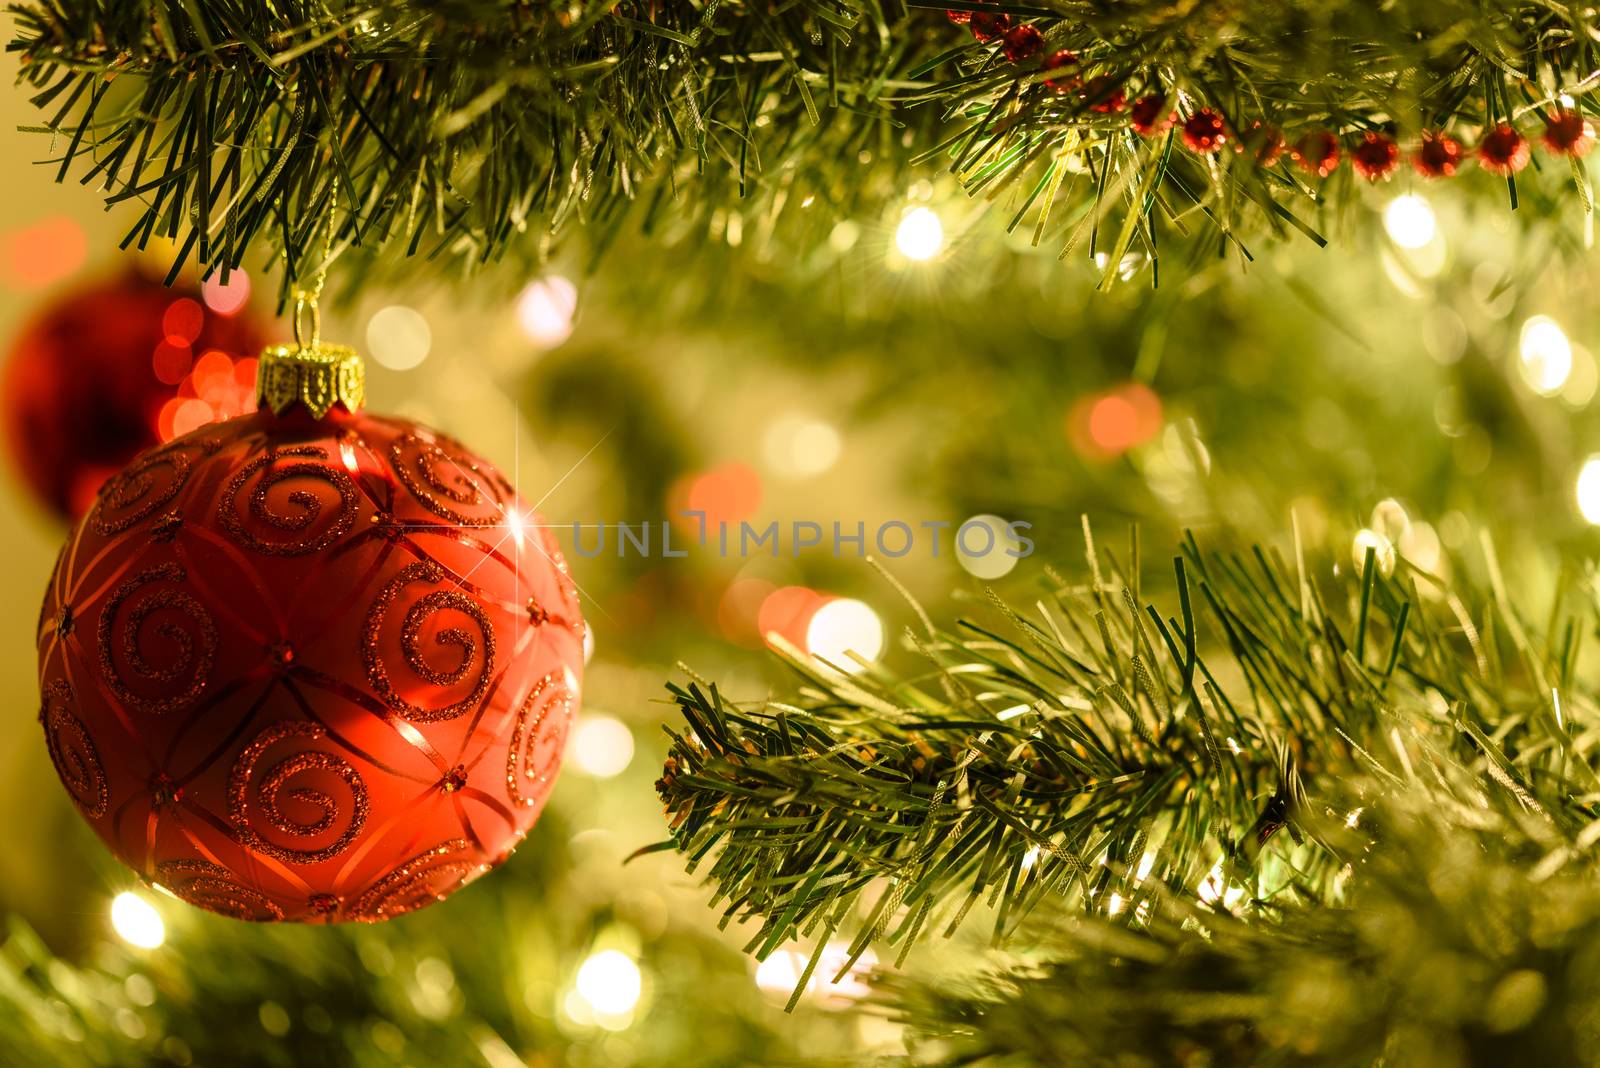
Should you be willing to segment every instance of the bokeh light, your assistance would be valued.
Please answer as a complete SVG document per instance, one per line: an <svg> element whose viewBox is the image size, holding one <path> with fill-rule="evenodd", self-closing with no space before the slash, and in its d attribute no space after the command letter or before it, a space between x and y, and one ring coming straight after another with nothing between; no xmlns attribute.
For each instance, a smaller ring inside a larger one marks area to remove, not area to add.
<svg viewBox="0 0 1600 1068"><path fill-rule="evenodd" d="M579 719L574 729L569 747L569 757L578 769L595 778L611 778L623 772L632 760L634 749L632 732L625 723L611 716L583 714Z"/></svg>
<svg viewBox="0 0 1600 1068"><path fill-rule="evenodd" d="M781 476L794 479L811 477L824 473L834 466L842 450L842 440L838 431L829 423L797 413L790 413L778 417L769 425L763 437L763 455L769 469Z"/></svg>
<svg viewBox="0 0 1600 1068"><path fill-rule="evenodd" d="M1564 330L1555 320L1543 315L1529 317L1520 330L1520 371L1527 385L1540 395L1551 396L1560 392L1567 381L1573 366L1572 346Z"/></svg>
<svg viewBox="0 0 1600 1068"><path fill-rule="evenodd" d="M368 349L373 359L390 370L403 371L415 368L425 360L431 348L432 334L427 319L415 309L402 305L391 305L377 311L368 321L366 332Z"/></svg>
<svg viewBox="0 0 1600 1068"><path fill-rule="evenodd" d="M908 259L920 262L929 260L938 254L944 244L944 231L939 217L931 210L925 207L918 207L907 212L898 225L895 235L895 246Z"/></svg>
<svg viewBox="0 0 1600 1068"><path fill-rule="evenodd" d="M1163 407L1157 394L1143 383L1129 382L1110 391L1080 399L1073 407L1068 416L1068 432L1081 454L1094 459L1110 459L1150 441L1158 435L1163 425Z"/></svg>
<svg viewBox="0 0 1600 1068"><path fill-rule="evenodd" d="M866 979L878 965L878 959L871 947L867 947L843 975L838 975L849 960L849 944L844 942L831 942L822 949L817 964L805 982L801 999L836 1008L846 1007L866 997L871 991ZM810 955L802 949L778 948L756 965L753 977L756 987L779 1002L786 1002L805 975Z"/></svg>
<svg viewBox="0 0 1600 1068"><path fill-rule="evenodd" d="M523 289L516 302L516 315L519 326L526 337L542 348L553 348L565 342L573 332L577 300L577 287L568 279L558 275L553 275L531 282Z"/></svg>
<svg viewBox="0 0 1600 1068"><path fill-rule="evenodd" d="M1000 516L984 514L974 516L966 520L957 528L955 540L957 560L962 568L975 577L986 581L998 579L1011 572L1021 558L1013 554L1021 549L1021 544L1012 534L1007 521Z"/></svg>
<svg viewBox="0 0 1600 1068"><path fill-rule="evenodd" d="M607 1016L621 1016L631 1012L638 1002L642 991L642 976L638 965L626 954L614 948L596 953L585 960L578 970L575 984L577 993L596 1013Z"/></svg>
<svg viewBox="0 0 1600 1068"><path fill-rule="evenodd" d="M242 269L231 269L226 284L222 280L220 270L202 283L202 298L207 309L221 315L230 316L242 309L248 301L251 293L251 281L248 274Z"/></svg>
<svg viewBox="0 0 1600 1068"><path fill-rule="evenodd" d="M154 949L162 945L165 939L165 925L159 913L147 900L135 893L126 891L118 894L113 898L110 909L111 924L118 936L131 945L141 948Z"/></svg>
<svg viewBox="0 0 1600 1068"><path fill-rule="evenodd" d="M1403 194L1390 201L1384 212L1384 223L1387 233L1398 247L1409 250L1421 249L1431 243L1437 234L1437 223L1434 210L1426 199L1414 194Z"/></svg>
<svg viewBox="0 0 1600 1068"><path fill-rule="evenodd" d="M1364 527L1354 535L1352 546L1352 559L1358 574L1364 571L1366 558L1370 549L1374 555L1377 572L1386 577L1392 575L1396 564L1396 552L1394 542L1380 532Z"/></svg>
<svg viewBox="0 0 1600 1068"><path fill-rule="evenodd" d="M859 600L842 598L827 601L815 610L806 629L805 649L810 655L825 661L848 674L860 673L865 667L857 660L875 662L882 652L884 643L884 629L881 621L871 607Z"/></svg>
<svg viewBox="0 0 1600 1068"><path fill-rule="evenodd" d="M770 642L775 634L797 648L806 649L806 635L813 616L828 599L816 591L803 586L786 586L773 591L762 600L757 617L757 629L762 638Z"/></svg>
<svg viewBox="0 0 1600 1068"><path fill-rule="evenodd" d="M1582 466L1576 481L1575 494L1577 505L1582 516L1590 524L1600 526L1600 454L1589 456Z"/></svg>
<svg viewBox="0 0 1600 1068"><path fill-rule="evenodd" d="M7 285L16 290L28 292L44 289L66 278L82 267L87 257L87 242L82 226L66 216L54 216L11 232L4 237L0 261Z"/></svg>

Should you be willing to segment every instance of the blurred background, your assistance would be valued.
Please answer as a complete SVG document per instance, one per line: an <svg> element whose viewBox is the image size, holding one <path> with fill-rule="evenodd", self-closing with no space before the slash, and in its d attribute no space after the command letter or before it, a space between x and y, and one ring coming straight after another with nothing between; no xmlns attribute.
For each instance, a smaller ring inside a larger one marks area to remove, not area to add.
<svg viewBox="0 0 1600 1068"><path fill-rule="evenodd" d="M8 453L0 475L0 547L13 597L3 627L0 906L7 918L0 1036L25 1064L138 1059L183 1065L242 1059L261 1063L712 1064L816 1063L899 1044L892 1024L848 1010L865 987L814 976L795 1016L782 1012L805 956L781 951L758 969L674 853L627 856L667 835L653 787L666 749L664 685L684 664L745 699L788 684L759 635L774 629L809 652L910 659L898 640L913 611L854 547L833 555L831 524L866 527L868 550L934 615L950 617L994 587L1022 599L1047 565L1080 570L1083 516L1121 554L1135 524L1146 566L1159 577L1186 528L1220 547L1291 546L1294 532L1358 561L1369 544L1441 575L1478 567L1485 536L1531 590L1590 555L1600 514L1600 428L1590 414L1600 377L1593 225L1567 177L1531 175L1517 217L1484 174L1429 186L1407 174L1372 190L1348 217L1324 220L1332 248L1292 240L1239 259L1162 263L1125 260L1118 288L1096 293L1100 270L1002 237L1006 205L968 202L928 173L894 217L839 224L818 263L776 263L732 208L710 234L623 238L603 253L572 246L540 277L442 280L418 262L414 284L364 290L327 308L323 333L366 352L370 407L434 424L499 464L556 527L585 599L594 645L582 710L550 808L511 862L446 903L374 928L257 928L203 913L146 889L103 852L58 785L36 723L35 609L72 508L115 466L52 420L95 367L134 366L139 381L115 389L122 408L85 417L104 431L135 409L134 431L158 440L243 409L258 343L286 338L263 263L229 282L153 292L165 255L116 252L128 224L89 187L55 185L47 136L16 129L37 120L18 93L4 101L0 295ZM574 554L572 524L666 522L684 509L784 532L779 555L619 556L613 530L597 555ZM1033 557L952 553L949 532L975 516L995 531L1027 522ZM918 535L905 556L877 553L874 532L898 520ZM791 553L793 522L823 525L821 548ZM951 524L936 557L922 524Z"/></svg>

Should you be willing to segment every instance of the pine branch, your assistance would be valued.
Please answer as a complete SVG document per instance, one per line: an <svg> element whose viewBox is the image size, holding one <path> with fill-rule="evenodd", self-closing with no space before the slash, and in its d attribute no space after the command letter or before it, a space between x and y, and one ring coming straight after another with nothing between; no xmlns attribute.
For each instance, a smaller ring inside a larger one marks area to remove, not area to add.
<svg viewBox="0 0 1600 1068"><path fill-rule="evenodd" d="M733 705L714 688L673 688L690 733L677 735L660 789L678 846L693 868L709 860L706 876L728 919L759 920L748 948L760 957L789 939L853 930L857 954L881 934L903 948L936 932L952 934L979 901L993 906L995 942L1002 943L1045 904L1139 925L1184 918L1199 903L1211 910L1269 917L1334 901L1341 871L1364 851L1327 834L1366 808L1469 769L1483 787L1434 794L1462 833L1479 833L1478 809L1539 815L1545 852L1584 841L1597 812L1592 685L1574 680L1575 636L1589 630L1590 601L1569 596L1550 614L1550 640L1538 639L1506 597L1496 566L1488 596L1451 588L1403 563L1394 578L1382 575L1371 552L1359 576L1312 558L1313 571L1270 554L1204 556L1191 540L1176 566L1174 611L1139 606L1133 576L1090 540L1086 583L1058 583L1027 617L996 603L1002 627L967 620L959 632L907 638L929 662L927 671L903 678L878 670L854 679L795 661L803 681L795 704Z"/></svg>
<svg viewBox="0 0 1600 1068"><path fill-rule="evenodd" d="M939 160L972 196L1007 200L1008 225L1066 253L1103 253L1108 285L1134 254L1154 263L1167 242L1198 234L1202 246L1247 254L1254 237L1302 232L1320 240L1320 210L1354 198L1347 171L1324 185L1266 157L1258 143L1270 126L1291 137L1326 129L1343 138L1445 129L1470 137L1493 123L1544 119L1564 92L1589 109L1600 61L1594 11L1505 0L1406 0L1381 6L1247 0L1233 2L1053 0L1047 5L949 3L1029 23L1044 35L1037 54L1013 63L932 11L886 3L798 0L763 9L732 1L626 0L579 10L553 0L387 0L243 4L233 0L104 0L83 4L32 2L15 9L23 74L45 114L58 175L103 185L110 203L140 206L127 243L165 237L213 271L240 267L248 253L286 259L286 287L325 268L324 234L334 226L333 250L430 256L464 269L510 257L526 268L578 226L602 249L627 225L669 240L726 239L803 267L825 253L837 219L876 219L901 202L922 164ZM1245 151L1196 156L1176 147L1172 135L1141 139L1109 105L1115 93L1156 95L1185 115L1210 107ZM1044 59L1070 51L1085 92L1053 92Z"/></svg>

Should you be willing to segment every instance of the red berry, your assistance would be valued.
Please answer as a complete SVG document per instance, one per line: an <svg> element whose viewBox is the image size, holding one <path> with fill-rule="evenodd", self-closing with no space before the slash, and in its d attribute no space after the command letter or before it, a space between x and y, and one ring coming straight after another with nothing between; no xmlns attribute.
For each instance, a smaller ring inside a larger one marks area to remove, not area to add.
<svg viewBox="0 0 1600 1068"><path fill-rule="evenodd" d="M1337 168L1341 154L1340 144L1336 136L1327 130L1317 130L1309 133L1300 138L1291 149L1291 157L1309 175L1325 178Z"/></svg>
<svg viewBox="0 0 1600 1068"><path fill-rule="evenodd" d="M1086 83L1081 94L1082 99L1087 102L1090 110L1102 114L1113 114L1121 111L1126 102L1126 96L1119 84L1112 77L1105 75L1097 75Z"/></svg>
<svg viewBox="0 0 1600 1068"><path fill-rule="evenodd" d="M1361 140L1352 151L1352 165L1358 175L1372 182L1391 177L1399 164L1400 156L1399 149L1395 141L1386 135L1370 130L1364 132Z"/></svg>
<svg viewBox="0 0 1600 1068"><path fill-rule="evenodd" d="M1595 140L1593 129L1585 118L1577 112L1569 110L1555 111L1547 118L1542 140L1547 149L1556 154L1582 158L1592 148Z"/></svg>
<svg viewBox="0 0 1600 1068"><path fill-rule="evenodd" d="M1130 125L1139 135L1148 137L1157 135L1170 129L1177 117L1176 112L1170 111L1164 95L1157 93L1144 96L1134 103L1130 111Z"/></svg>
<svg viewBox="0 0 1600 1068"><path fill-rule="evenodd" d="M1043 39L1039 31L1032 24L1023 24L1012 28L1004 34L1002 50L1007 59L1014 62L1021 62L1034 56L1042 47Z"/></svg>
<svg viewBox="0 0 1600 1068"><path fill-rule="evenodd" d="M1461 142L1439 131L1424 131L1412 161L1414 168L1418 174L1428 178L1450 177L1455 175L1462 160L1464 151Z"/></svg>
<svg viewBox="0 0 1600 1068"><path fill-rule="evenodd" d="M947 17L951 23L959 25L965 25L969 23L973 13L967 10L952 10L946 10Z"/></svg>
<svg viewBox="0 0 1600 1068"><path fill-rule="evenodd" d="M1266 168L1275 164L1284 150L1284 138L1275 126L1257 120L1253 122L1249 131L1239 139L1235 146L1236 150L1240 152L1251 151L1258 165Z"/></svg>
<svg viewBox="0 0 1600 1068"><path fill-rule="evenodd" d="M1057 93L1067 93L1079 87L1081 80L1078 69L1078 56L1070 50L1062 49L1051 54L1043 61L1042 70L1062 72L1045 79L1043 83Z"/></svg>
<svg viewBox="0 0 1600 1068"><path fill-rule="evenodd" d="M1496 176L1507 177L1523 169L1529 161L1531 151L1527 140L1509 124L1500 124L1485 134L1479 144L1478 155L1483 168Z"/></svg>
<svg viewBox="0 0 1600 1068"><path fill-rule="evenodd" d="M1191 151L1208 154L1213 153L1220 149L1228 140L1225 123L1219 113L1209 108L1202 108L1193 113L1186 121L1183 128L1183 139L1186 145Z"/></svg>
<svg viewBox="0 0 1600 1068"><path fill-rule="evenodd" d="M1004 35L1010 27L1010 17L1003 13L974 12L969 20L969 28L974 38L981 42L988 42Z"/></svg>

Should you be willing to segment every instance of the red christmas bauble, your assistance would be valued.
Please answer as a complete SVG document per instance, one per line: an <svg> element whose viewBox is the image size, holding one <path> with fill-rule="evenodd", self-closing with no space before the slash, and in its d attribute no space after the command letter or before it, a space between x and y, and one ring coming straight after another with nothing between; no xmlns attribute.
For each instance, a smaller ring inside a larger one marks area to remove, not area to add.
<svg viewBox="0 0 1600 1068"><path fill-rule="evenodd" d="M1183 128L1183 139L1185 144L1191 151L1204 154L1216 153L1227 141L1226 126L1220 114L1209 108L1201 108L1193 113L1185 122Z"/></svg>
<svg viewBox="0 0 1600 1068"><path fill-rule="evenodd" d="M583 622L559 547L496 468L445 436L408 421L359 413L360 363L352 352L317 369L292 348L263 356L263 410L195 431L145 453L107 484L68 540L49 583L39 623L41 718L50 755L69 794L112 852L137 873L195 905L244 920L379 921L440 899L503 860L535 822L556 774L581 684Z"/></svg>
<svg viewBox="0 0 1600 1068"><path fill-rule="evenodd" d="M1399 166L1400 158L1399 147L1393 139L1381 133L1369 130L1364 132L1360 141L1352 151L1352 166L1358 175L1372 182L1388 179Z"/></svg>
<svg viewBox="0 0 1600 1068"><path fill-rule="evenodd" d="M1278 161L1284 149L1284 139L1277 127L1257 120L1252 123L1250 128L1235 145L1236 151L1251 153L1258 165L1264 167L1271 167Z"/></svg>
<svg viewBox="0 0 1600 1068"><path fill-rule="evenodd" d="M986 43L1005 34L1011 25L1010 16L1004 13L977 12L972 14L968 24L973 37L980 42Z"/></svg>
<svg viewBox="0 0 1600 1068"><path fill-rule="evenodd" d="M969 23L973 13L968 10L961 10L951 9L946 11L947 17L950 22L957 25L965 25Z"/></svg>
<svg viewBox="0 0 1600 1068"><path fill-rule="evenodd" d="M169 438L176 406L193 399L183 417L197 423L240 412L253 395L254 357L267 341L266 332L245 312L227 316L207 309L197 286L168 287L134 269L113 279L75 291L50 305L28 324L12 345L4 374L3 400L5 432L13 459L24 481L49 507L67 518L77 518L88 508L101 484L145 449L162 441L163 420ZM202 396L201 386L212 388L212 396Z"/></svg>
<svg viewBox="0 0 1600 1068"><path fill-rule="evenodd" d="M1334 134L1326 130L1317 130L1303 135L1291 149L1291 157L1307 174L1325 179L1337 169L1341 154L1339 140Z"/></svg>
<svg viewBox="0 0 1600 1068"><path fill-rule="evenodd" d="M1570 110L1559 110L1551 113L1547 119L1542 140L1548 150L1559 155L1582 157L1590 151L1595 141L1593 130L1587 119L1578 112Z"/></svg>
<svg viewBox="0 0 1600 1068"><path fill-rule="evenodd" d="M1414 169L1422 176L1432 178L1454 176L1459 168L1464 152L1461 142L1441 132L1425 131L1413 158Z"/></svg>
<svg viewBox="0 0 1600 1068"><path fill-rule="evenodd" d="M1529 161L1531 153L1527 140L1510 125L1501 124L1486 133L1478 145L1479 160L1484 169L1500 177L1508 177L1522 170Z"/></svg>
<svg viewBox="0 0 1600 1068"><path fill-rule="evenodd" d="M1042 48L1043 39L1038 29L1030 24L1022 24L1012 28L1004 34L1002 51L1007 59L1014 62L1020 62L1030 58Z"/></svg>

